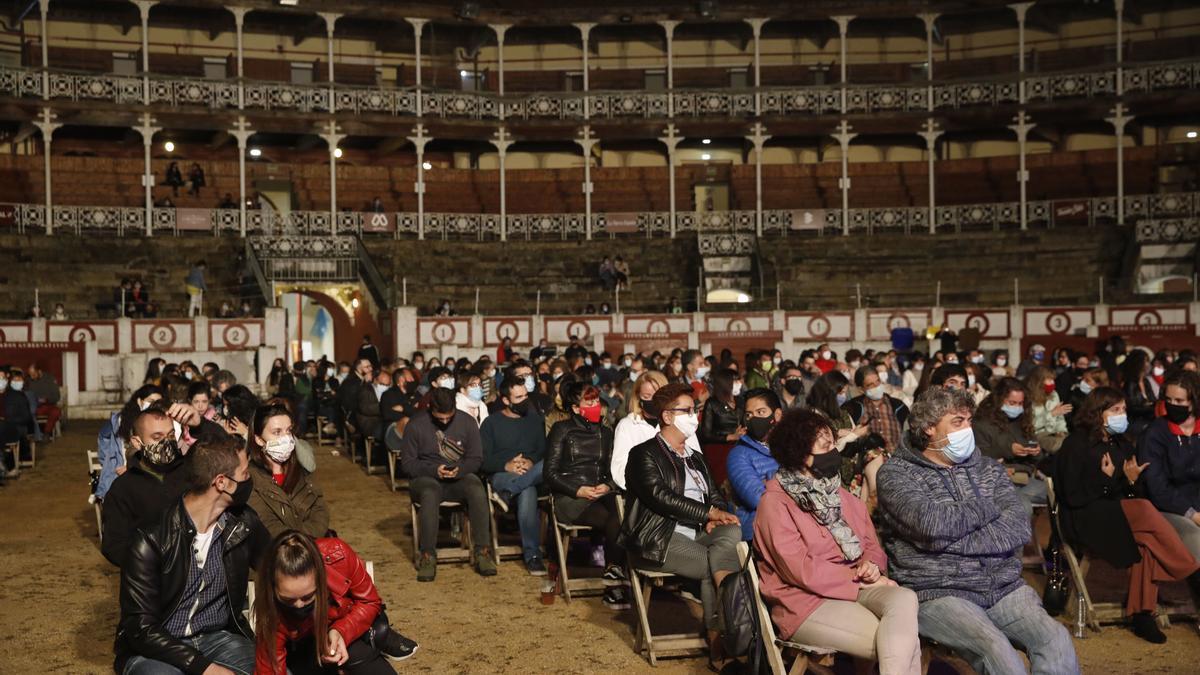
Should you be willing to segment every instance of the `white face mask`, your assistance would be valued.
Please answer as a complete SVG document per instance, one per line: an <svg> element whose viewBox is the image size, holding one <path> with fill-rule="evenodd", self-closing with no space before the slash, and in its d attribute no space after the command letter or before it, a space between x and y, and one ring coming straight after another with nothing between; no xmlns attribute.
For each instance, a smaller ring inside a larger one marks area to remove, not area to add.
<svg viewBox="0 0 1200 675"><path fill-rule="evenodd" d="M699 417L694 413L678 414L674 417L673 426L687 437L694 436L699 426Z"/></svg>
<svg viewBox="0 0 1200 675"><path fill-rule="evenodd" d="M821 358L824 360L830 360L832 356L832 355L831 351L827 350L826 350L821 353Z"/></svg>
<svg viewBox="0 0 1200 675"><path fill-rule="evenodd" d="M881 400L884 395L884 386L880 384L865 391L866 396L872 400Z"/></svg>
<svg viewBox="0 0 1200 675"><path fill-rule="evenodd" d="M952 462L956 464L961 463L969 458L974 454L975 448L975 441L972 428L968 427L951 433L947 437L947 445L941 448L942 453Z"/></svg>
<svg viewBox="0 0 1200 675"><path fill-rule="evenodd" d="M455 379L447 377L438 380L437 384L440 388L447 389L455 389Z"/></svg>
<svg viewBox="0 0 1200 675"><path fill-rule="evenodd" d="M742 381L734 381L732 388L732 395L736 397L742 393L743 385Z"/></svg>
<svg viewBox="0 0 1200 675"><path fill-rule="evenodd" d="M968 374L968 387L974 387L976 383L976 377L973 375Z"/></svg>
<svg viewBox="0 0 1200 675"><path fill-rule="evenodd" d="M274 462L282 464L287 462L292 455L295 449L295 441L294 437L290 435L285 435L267 442L264 447L264 453Z"/></svg>
<svg viewBox="0 0 1200 675"><path fill-rule="evenodd" d="M176 439L183 439L182 432L183 430L181 425L179 422L172 420L173 427Z"/></svg>
<svg viewBox="0 0 1200 675"><path fill-rule="evenodd" d="M710 371L710 367L706 366L702 366L697 369L696 374L697 379L702 379L707 376Z"/></svg>

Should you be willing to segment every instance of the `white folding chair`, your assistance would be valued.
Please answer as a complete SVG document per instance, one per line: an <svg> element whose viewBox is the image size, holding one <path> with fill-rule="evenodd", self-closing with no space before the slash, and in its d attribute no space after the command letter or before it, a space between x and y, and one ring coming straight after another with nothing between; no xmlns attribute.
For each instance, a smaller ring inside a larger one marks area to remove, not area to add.
<svg viewBox="0 0 1200 675"><path fill-rule="evenodd" d="M577 595L598 595L603 593L606 587L602 579L598 577L572 579L569 574L567 556L572 538L591 531L591 527L583 525L574 525L563 523L558 520L554 504L554 499L550 497L550 515L557 559L559 588L565 601L570 602L573 593Z"/></svg>
<svg viewBox="0 0 1200 675"><path fill-rule="evenodd" d="M316 435L318 447L324 446L327 442L327 438L324 433L323 429L325 425L329 423L329 419L318 414L316 417Z"/></svg>
<svg viewBox="0 0 1200 675"><path fill-rule="evenodd" d="M760 636L768 657L768 661L773 675L801 675L810 670L821 673L832 673L831 667L837 652L831 649L798 643L778 638L767 607L761 596L756 565L752 560L748 566L760 629ZM745 565L750 555L749 545L745 542L739 542L737 549L740 563ZM797 655L790 669L786 669L783 654L784 649L795 651Z"/></svg>
<svg viewBox="0 0 1200 675"><path fill-rule="evenodd" d="M364 469L368 476L383 472L387 469L382 466L375 466L372 462L373 455L377 447L381 447L382 443L378 442L374 437L364 436L364 446L365 450ZM383 451L387 452L386 447Z"/></svg>
<svg viewBox="0 0 1200 675"><path fill-rule="evenodd" d="M1067 562L1075 592L1069 597L1067 610L1073 618L1075 637L1082 638L1086 637L1086 627L1098 632L1102 623L1121 623L1124 619L1124 610L1120 603L1094 603L1086 585L1086 576L1089 564L1085 557L1076 554L1073 547L1064 540L1059 541L1062 556ZM1062 534L1062 522L1059 516L1059 504L1057 500L1053 479L1047 476L1046 480L1048 505L1051 517L1055 519L1056 529Z"/></svg>
<svg viewBox="0 0 1200 675"><path fill-rule="evenodd" d="M392 492L396 492L402 481L396 478L396 469L399 462L400 455L399 451L388 449L386 454L388 475L390 487Z"/></svg>
<svg viewBox="0 0 1200 675"><path fill-rule="evenodd" d="M470 562L473 552L470 525L470 521L465 512L467 507L466 502L443 500L439 505L439 509L452 509L451 518L451 531L458 529L459 533L457 540L460 546L440 547L435 548L437 562ZM420 507L414 499L410 504L410 512L413 531L412 542L413 561L415 566L419 559L419 524L418 511Z"/></svg>
<svg viewBox="0 0 1200 675"><path fill-rule="evenodd" d="M518 559L523 559L523 548L520 544L516 545L506 545L502 546L499 544L498 521L494 499L494 493L489 480L483 479L485 486L491 526L491 545L494 562L498 563L503 559L509 560Z"/></svg>
<svg viewBox="0 0 1200 675"><path fill-rule="evenodd" d="M98 451L94 450L86 450L89 470L89 476L97 476L101 473L102 469ZM96 518L98 535L101 541L103 540L102 517L102 509L100 501L93 498L91 500L94 507Z"/></svg>

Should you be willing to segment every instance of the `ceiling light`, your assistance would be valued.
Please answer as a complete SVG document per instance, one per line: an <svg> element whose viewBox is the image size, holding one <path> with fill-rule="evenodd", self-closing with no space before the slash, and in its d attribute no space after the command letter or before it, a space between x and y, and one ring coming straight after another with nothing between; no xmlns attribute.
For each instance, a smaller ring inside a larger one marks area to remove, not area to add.
<svg viewBox="0 0 1200 675"><path fill-rule="evenodd" d="M343 152L341 148L335 148L333 152L334 157L336 158L340 158L343 156Z"/></svg>
<svg viewBox="0 0 1200 675"><path fill-rule="evenodd" d="M425 170L431 170L432 166L431 162L427 161L426 161L422 163L422 168Z"/></svg>
<svg viewBox="0 0 1200 675"><path fill-rule="evenodd" d="M171 141L166 141L163 146L164 150L169 153L174 152L175 148L175 144Z"/></svg>
<svg viewBox="0 0 1200 675"><path fill-rule="evenodd" d="M299 4L299 0L278 0L278 4L284 6L296 6Z"/></svg>
<svg viewBox="0 0 1200 675"><path fill-rule="evenodd" d="M711 144L711 139L707 138L705 138L701 140L702 144L707 145Z"/></svg>
<svg viewBox="0 0 1200 675"><path fill-rule="evenodd" d="M737 303L747 303L751 301L750 296L744 293L739 293L737 296Z"/></svg>
<svg viewBox="0 0 1200 675"><path fill-rule="evenodd" d="M464 78L469 76L469 72L468 71L464 69L465 70L460 70L460 76Z"/></svg>
<svg viewBox="0 0 1200 675"><path fill-rule="evenodd" d="M1188 131L1185 136L1189 139L1193 139L1197 138L1199 132L1195 131Z"/></svg>
<svg viewBox="0 0 1200 675"><path fill-rule="evenodd" d="M262 150L259 148L251 148L249 151L249 155L256 158L262 156Z"/></svg>
<svg viewBox="0 0 1200 675"><path fill-rule="evenodd" d="M708 153L704 153L702 154L701 155L701 159L707 161L711 159L711 155Z"/></svg>

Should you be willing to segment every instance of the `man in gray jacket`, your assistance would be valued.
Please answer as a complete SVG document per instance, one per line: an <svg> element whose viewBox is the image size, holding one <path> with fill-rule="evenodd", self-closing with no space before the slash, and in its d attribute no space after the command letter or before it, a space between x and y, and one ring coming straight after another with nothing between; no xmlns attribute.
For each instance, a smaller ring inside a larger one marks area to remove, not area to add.
<svg viewBox="0 0 1200 675"><path fill-rule="evenodd" d="M1021 549L1031 536L1030 520L1002 465L976 451L971 424L974 406L972 397L964 391L933 387L913 404L904 445L878 472L878 495L883 524L881 535L889 557L890 577L917 593L919 601L919 633L957 651L980 673L1024 673L1025 665L1015 646L1027 652L1033 673L1066 675L1080 672L1073 644L1065 627L1046 614L1036 593L1022 579Z"/></svg>

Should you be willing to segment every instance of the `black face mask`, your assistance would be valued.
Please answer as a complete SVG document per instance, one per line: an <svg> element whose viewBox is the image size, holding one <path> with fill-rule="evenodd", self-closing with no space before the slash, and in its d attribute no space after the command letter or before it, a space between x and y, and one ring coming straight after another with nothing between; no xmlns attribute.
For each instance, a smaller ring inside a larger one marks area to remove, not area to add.
<svg viewBox="0 0 1200 675"><path fill-rule="evenodd" d="M775 425L775 420L774 415L767 417L748 417L746 421L747 432L753 439L760 442L764 440Z"/></svg>
<svg viewBox="0 0 1200 675"><path fill-rule="evenodd" d="M521 402L509 405L509 408L513 413L523 417L527 415L530 409L530 403L529 399L526 399Z"/></svg>
<svg viewBox="0 0 1200 675"><path fill-rule="evenodd" d="M284 612L296 619L303 619L309 617L313 612L315 608L315 600L301 607L296 607L292 605L286 605L281 608Z"/></svg>
<svg viewBox="0 0 1200 675"><path fill-rule="evenodd" d="M653 425L657 425L659 421L660 411L652 399L650 400L642 400L641 405L644 419L649 423Z"/></svg>
<svg viewBox="0 0 1200 675"><path fill-rule="evenodd" d="M1172 423L1178 425L1186 421L1191 414L1191 405L1178 405L1167 402L1165 405L1166 414L1165 415L1166 419Z"/></svg>
<svg viewBox="0 0 1200 675"><path fill-rule="evenodd" d="M809 470L812 475L819 479L826 479L838 476L840 473L842 463L840 454L834 450L823 454L813 454L813 462Z"/></svg>
<svg viewBox="0 0 1200 675"><path fill-rule="evenodd" d="M791 379L785 381L784 388L791 396L796 396L803 392L803 381L800 379Z"/></svg>
<svg viewBox="0 0 1200 675"><path fill-rule="evenodd" d="M244 507L248 502L253 490L253 481L249 478L244 481L233 481L237 486L232 493L226 492L232 497L232 507Z"/></svg>
<svg viewBox="0 0 1200 675"><path fill-rule="evenodd" d="M419 382L414 380L412 381L408 381L403 384L403 391L408 394L413 394L417 393L419 386Z"/></svg>
<svg viewBox="0 0 1200 675"><path fill-rule="evenodd" d="M436 417L431 415L431 419L435 427L443 431L447 430L453 420L453 416L449 419L444 421Z"/></svg>

